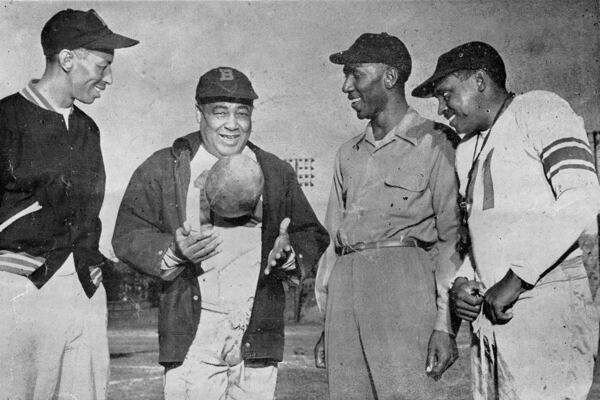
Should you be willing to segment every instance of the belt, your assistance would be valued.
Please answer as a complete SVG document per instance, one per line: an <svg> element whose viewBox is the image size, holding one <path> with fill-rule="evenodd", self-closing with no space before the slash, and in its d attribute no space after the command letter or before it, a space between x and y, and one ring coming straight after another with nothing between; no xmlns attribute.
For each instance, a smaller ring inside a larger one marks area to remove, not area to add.
<svg viewBox="0 0 600 400"><path fill-rule="evenodd" d="M424 242L414 238L405 238L398 240L388 240L369 242L359 242L352 245L347 245L335 248L338 255L344 255L359 251L384 248L403 247L416 247L428 250L433 246L433 243Z"/></svg>

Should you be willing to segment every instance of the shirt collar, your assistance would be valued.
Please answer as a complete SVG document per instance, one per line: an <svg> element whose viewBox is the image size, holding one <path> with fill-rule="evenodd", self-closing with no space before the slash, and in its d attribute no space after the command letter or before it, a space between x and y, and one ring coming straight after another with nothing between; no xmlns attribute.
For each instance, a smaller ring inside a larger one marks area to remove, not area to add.
<svg viewBox="0 0 600 400"><path fill-rule="evenodd" d="M50 102L36 89L34 85L40 80L34 79L29 82L19 93L29 101L38 106L46 110L62 114L62 110L56 108L52 106ZM70 106L70 111L72 112L74 106Z"/></svg>
<svg viewBox="0 0 600 400"><path fill-rule="evenodd" d="M390 131L385 136L380 143L380 146L392 141L397 137L405 140L414 145L418 145L418 132L411 128L421 124L425 119L419 115L418 112L411 107L409 107L406 113L399 123ZM374 146L376 146L371 123L369 123L365 129L364 133L360 138L356 145L363 141L367 142Z"/></svg>

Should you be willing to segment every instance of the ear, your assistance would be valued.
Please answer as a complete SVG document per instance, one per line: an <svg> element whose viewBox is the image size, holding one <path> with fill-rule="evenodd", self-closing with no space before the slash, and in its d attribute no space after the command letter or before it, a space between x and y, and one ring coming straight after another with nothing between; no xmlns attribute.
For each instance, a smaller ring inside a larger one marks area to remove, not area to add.
<svg viewBox="0 0 600 400"><path fill-rule="evenodd" d="M384 71L383 76L384 86L385 84L386 89L391 89L395 86L398 81L399 76L398 69L394 67L389 67Z"/></svg>
<svg viewBox="0 0 600 400"><path fill-rule="evenodd" d="M487 87L487 80L489 79L485 71L481 70L477 70L474 75L476 82L477 88L479 92L484 92Z"/></svg>
<svg viewBox="0 0 600 400"><path fill-rule="evenodd" d="M203 116L202 118L201 106L197 104L196 105L196 118L198 123L200 124L202 120Z"/></svg>
<svg viewBox="0 0 600 400"><path fill-rule="evenodd" d="M64 49L59 52L58 56L58 60L59 64L61 67L65 72L69 72L73 69L74 65L74 61L75 55L72 51L67 49Z"/></svg>

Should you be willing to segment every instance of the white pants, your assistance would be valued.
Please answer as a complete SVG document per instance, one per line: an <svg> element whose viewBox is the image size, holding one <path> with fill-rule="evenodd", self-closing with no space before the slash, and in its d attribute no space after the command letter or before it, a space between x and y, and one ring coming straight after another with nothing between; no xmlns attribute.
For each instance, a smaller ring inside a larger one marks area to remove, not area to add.
<svg viewBox="0 0 600 400"><path fill-rule="evenodd" d="M579 257L573 260L563 262L546 276L530 291L523 293L513 307L514 318L504 325L491 325L487 319L479 319L472 325L478 334L474 338L472 349L473 394L475 400L585 400L592 384L594 364L598 341L598 315L591 298L586 272Z"/></svg>
<svg viewBox="0 0 600 400"><path fill-rule="evenodd" d="M108 382L109 354L108 350L106 292L101 284L92 299L88 299L75 273L67 274L67 269L75 266L66 264L39 291L27 277L0 271L0 389L0 398L14 400L47 400L51 399L94 400L105 400Z"/></svg>
<svg viewBox="0 0 600 400"><path fill-rule="evenodd" d="M268 366L257 368L248 368L241 359L240 348L244 330L236 328L229 316L202 309L201 319L194 342L190 348L182 365L166 372L164 392L165 400L273 400L277 377L277 366Z"/></svg>
<svg viewBox="0 0 600 400"><path fill-rule="evenodd" d="M274 398L277 375L277 367L273 366L258 368L246 368L244 362L232 367L225 365L212 365L207 363L199 362L194 367L189 364L169 370L165 375L165 385L164 392L165 400L270 400Z"/></svg>

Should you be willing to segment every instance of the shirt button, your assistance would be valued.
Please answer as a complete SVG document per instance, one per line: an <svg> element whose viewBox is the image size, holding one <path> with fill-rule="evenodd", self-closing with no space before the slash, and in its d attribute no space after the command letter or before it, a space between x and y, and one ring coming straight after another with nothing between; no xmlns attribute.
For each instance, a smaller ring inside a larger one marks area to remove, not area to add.
<svg viewBox="0 0 600 400"><path fill-rule="evenodd" d="M194 302L195 300L196 302L199 298L199 296L195 295L193 297Z"/></svg>

